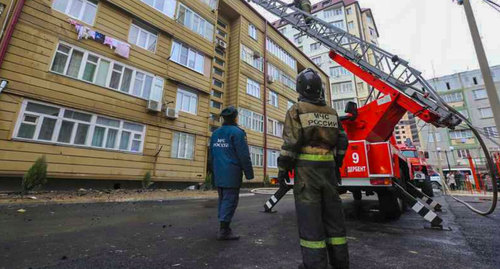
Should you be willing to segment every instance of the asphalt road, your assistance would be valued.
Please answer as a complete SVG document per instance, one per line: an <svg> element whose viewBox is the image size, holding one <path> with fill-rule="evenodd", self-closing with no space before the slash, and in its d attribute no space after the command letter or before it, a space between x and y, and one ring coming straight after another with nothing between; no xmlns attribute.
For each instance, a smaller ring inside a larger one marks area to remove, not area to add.
<svg viewBox="0 0 500 269"><path fill-rule="evenodd" d="M243 237L237 242L217 242L215 237L218 226L215 200L203 200L98 204L42 205L25 207L26 214L17 213L18 206L0 206L0 268L167 268L239 268L296 268L301 260L293 201L289 195L277 206L278 214L265 214L259 212L269 196L257 195L250 197L242 197L232 228ZM426 222L410 210L398 221L386 222L379 219L375 201L354 202L350 199L345 200L351 268L468 268L500 268L500 259L497 254L500 249L500 214L485 218L478 217L449 198L437 197L444 206L443 216L446 227L451 227L452 231L439 231L424 229Z"/></svg>

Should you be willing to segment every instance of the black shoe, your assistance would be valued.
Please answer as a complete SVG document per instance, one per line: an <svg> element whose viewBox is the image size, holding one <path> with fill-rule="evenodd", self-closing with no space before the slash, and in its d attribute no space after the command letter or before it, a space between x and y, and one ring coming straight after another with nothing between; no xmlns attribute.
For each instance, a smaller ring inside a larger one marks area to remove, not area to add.
<svg viewBox="0 0 500 269"><path fill-rule="evenodd" d="M217 236L217 240L220 241L235 240L239 240L240 236L235 235L233 234L231 229L222 229L218 232Z"/></svg>

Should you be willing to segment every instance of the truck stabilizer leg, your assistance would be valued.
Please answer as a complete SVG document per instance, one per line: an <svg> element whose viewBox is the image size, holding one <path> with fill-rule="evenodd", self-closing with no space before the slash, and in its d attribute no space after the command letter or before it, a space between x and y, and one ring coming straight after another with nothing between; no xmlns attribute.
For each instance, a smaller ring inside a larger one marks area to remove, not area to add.
<svg viewBox="0 0 500 269"><path fill-rule="evenodd" d="M271 196L269 200L264 204L264 213L275 213L275 211L272 211L272 208L285 196L287 192L293 188L293 185L291 185L281 184L279 189L277 190L275 194Z"/></svg>
<svg viewBox="0 0 500 269"><path fill-rule="evenodd" d="M431 228L442 229L442 220L436 213L429 209L425 207L425 205L419 201L409 193L402 188L399 184L393 182L393 186L394 186L399 197L405 201L412 209L414 211L422 217L431 224Z"/></svg>
<svg viewBox="0 0 500 269"><path fill-rule="evenodd" d="M407 184L408 189L409 188L408 192L412 195L415 196L420 199L425 203L431 207L434 211L441 212L442 210L442 206L431 198L426 195L412 184Z"/></svg>

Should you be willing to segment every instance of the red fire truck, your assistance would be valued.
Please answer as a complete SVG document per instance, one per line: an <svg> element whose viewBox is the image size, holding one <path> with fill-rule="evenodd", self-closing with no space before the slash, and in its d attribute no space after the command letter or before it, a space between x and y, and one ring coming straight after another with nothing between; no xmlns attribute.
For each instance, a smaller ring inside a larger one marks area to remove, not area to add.
<svg viewBox="0 0 500 269"><path fill-rule="evenodd" d="M342 179L339 192L352 192L355 199L362 199L361 191L368 195L377 194L381 213L391 219L398 218L407 205L434 226L440 226L442 221L435 212L440 210L440 205L431 199L432 193L429 180L429 167L414 148L398 146L393 135L394 128L407 112L436 127L453 129L463 122L475 131L473 126L459 113L443 101L429 83L421 76L421 72L411 67L408 62L335 26L280 0L251 0L251 1L277 16L299 31L299 35L306 35L316 40L329 49L332 60L364 81L371 87L366 103L358 108L357 103L349 102L345 107L346 116L340 117L349 139L349 145L343 165L340 169ZM266 212L270 212L276 204L291 188L293 180L285 183L282 181L280 188L266 203L264 207Z"/></svg>

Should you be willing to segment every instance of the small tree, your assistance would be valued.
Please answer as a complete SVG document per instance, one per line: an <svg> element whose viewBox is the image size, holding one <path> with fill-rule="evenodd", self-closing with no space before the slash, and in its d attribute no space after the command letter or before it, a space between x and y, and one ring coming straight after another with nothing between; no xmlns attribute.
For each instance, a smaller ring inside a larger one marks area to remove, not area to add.
<svg viewBox="0 0 500 269"><path fill-rule="evenodd" d="M205 190L209 190L213 189L214 185L213 182L213 174L209 172L206 175L204 184L204 188Z"/></svg>
<svg viewBox="0 0 500 269"><path fill-rule="evenodd" d="M269 174L268 176L267 174L264 178L264 181L263 182L265 187L267 187L271 185L270 182Z"/></svg>
<svg viewBox="0 0 500 269"><path fill-rule="evenodd" d="M41 156L43 157L38 158L34 164L30 168L24 176L22 180L22 187L23 193L26 193L34 188L39 187L47 183L47 166L45 155Z"/></svg>
<svg viewBox="0 0 500 269"><path fill-rule="evenodd" d="M142 180L142 187L143 189L147 189L155 182L152 182L152 178L151 173L149 170L144 176Z"/></svg>

